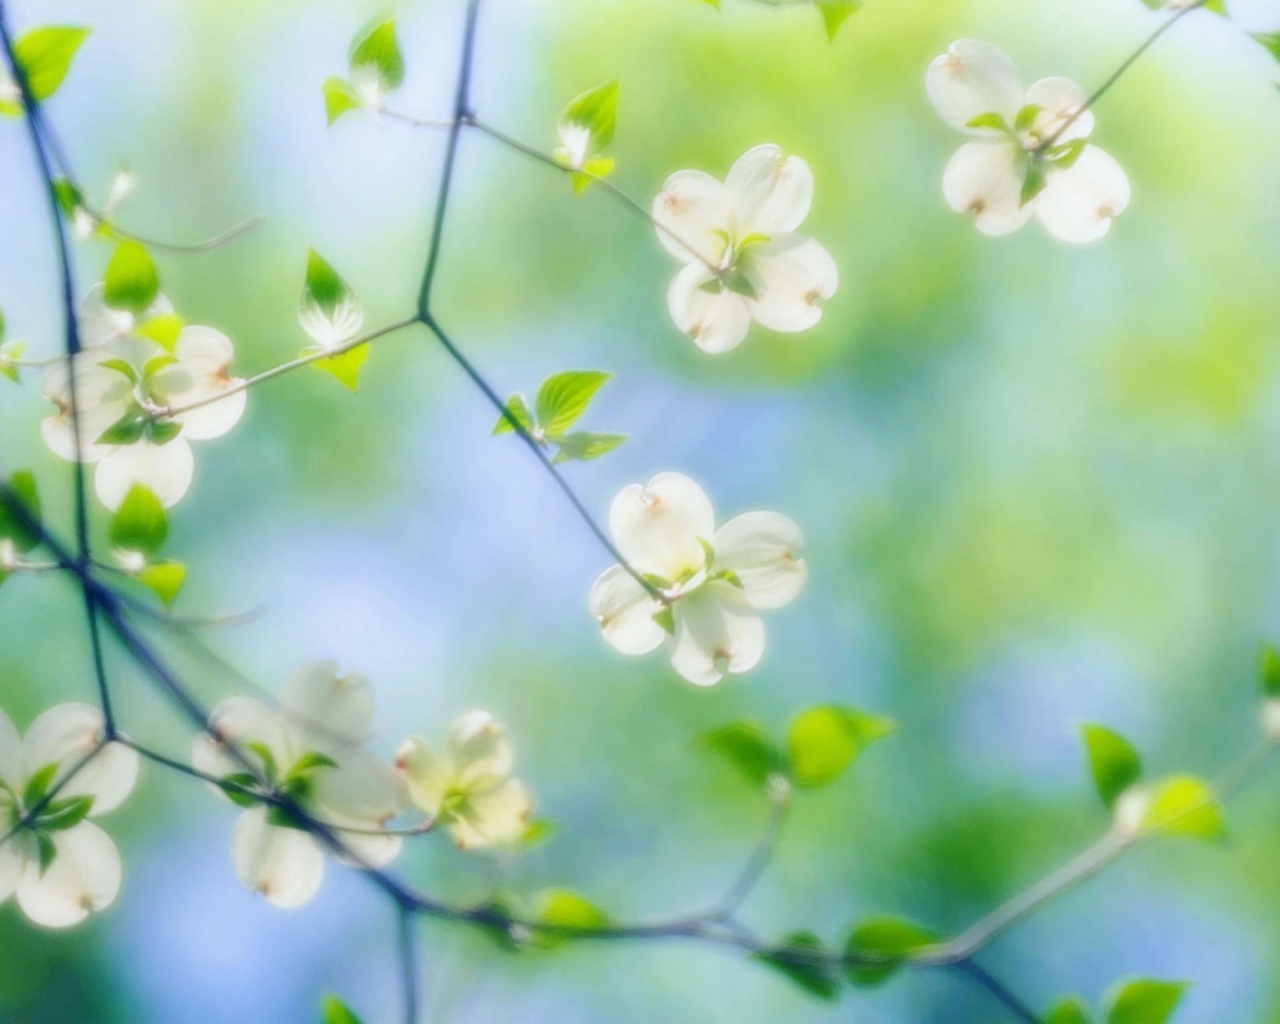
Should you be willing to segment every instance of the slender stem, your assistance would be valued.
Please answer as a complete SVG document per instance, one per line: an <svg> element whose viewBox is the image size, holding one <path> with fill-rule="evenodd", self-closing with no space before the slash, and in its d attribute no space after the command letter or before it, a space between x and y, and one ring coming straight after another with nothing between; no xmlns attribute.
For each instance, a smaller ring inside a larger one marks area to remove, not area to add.
<svg viewBox="0 0 1280 1024"><path fill-rule="evenodd" d="M87 213L101 224L105 224L114 235L143 244L148 247L181 254L198 254L218 249L249 233L265 223L266 218L261 215L256 215L243 221L220 233L198 242L188 244L168 242L127 230L108 220L90 209L85 208Z"/></svg>
<svg viewBox="0 0 1280 1024"><path fill-rule="evenodd" d="M406 124L413 127L426 128L452 129L457 123L454 119L445 120L420 118L387 108L383 107L377 110L378 114L387 119Z"/></svg>
<svg viewBox="0 0 1280 1024"><path fill-rule="evenodd" d="M989 972L971 960L956 965L956 970L974 981L1008 1009L1012 1015L1025 1024L1041 1024L1041 1018Z"/></svg>
<svg viewBox="0 0 1280 1024"><path fill-rule="evenodd" d="M260 384L319 361L340 355L383 336L418 323L418 317L406 317L333 347L311 352L245 379L212 396L187 403L161 408L154 413L155 418L166 418L175 416L216 403Z"/></svg>
<svg viewBox="0 0 1280 1024"><path fill-rule="evenodd" d="M731 917L752 892L770 863L783 830L791 803L790 785L771 800L769 818L763 835L754 848L743 870L719 905L710 915L710 920L723 920Z"/></svg>

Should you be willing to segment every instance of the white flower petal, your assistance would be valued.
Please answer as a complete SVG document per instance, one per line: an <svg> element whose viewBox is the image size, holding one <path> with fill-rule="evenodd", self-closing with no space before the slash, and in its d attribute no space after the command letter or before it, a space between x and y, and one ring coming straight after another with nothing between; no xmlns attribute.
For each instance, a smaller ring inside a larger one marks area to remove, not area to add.
<svg viewBox="0 0 1280 1024"><path fill-rule="evenodd" d="M366 834L367 830L379 827L379 823L371 823L364 819L353 818L349 819L338 816L327 820L336 826L336 836L352 856L338 856L340 862L359 868L379 868L387 865L398 857L403 848L403 839L400 835L384 834L376 835ZM360 832L343 832L344 827L364 830Z"/></svg>
<svg viewBox="0 0 1280 1024"><path fill-rule="evenodd" d="M1061 77L1049 77L1033 83L1028 90L1025 99L1025 104L1043 108L1031 127L1039 140L1046 140L1062 129L1069 119L1080 111L1056 140L1060 143L1090 136L1094 126L1093 112L1084 108L1087 102L1087 95L1081 86L1072 80Z"/></svg>
<svg viewBox="0 0 1280 1024"><path fill-rule="evenodd" d="M666 472L655 475L646 485L633 484L620 491L611 505L609 518L610 532L624 558L641 573L651 573L669 581L679 580L705 568L706 556L701 540L709 541L714 532L714 513L710 500L698 484L683 474Z"/></svg>
<svg viewBox="0 0 1280 1024"><path fill-rule="evenodd" d="M781 332L796 332L811 328L821 320L822 310L818 303L833 296L838 286L838 269L828 251L819 243L802 235L787 235L748 249L744 264L744 271L756 292L756 298L747 300L747 307L752 317L764 327Z"/></svg>
<svg viewBox="0 0 1280 1024"><path fill-rule="evenodd" d="M673 279L668 292L668 308L673 321L678 329L689 335L701 349L711 354L720 354L738 347L747 335L751 323L746 297L714 285L710 291L703 287L715 280L715 275L702 263L689 263Z"/></svg>
<svg viewBox="0 0 1280 1024"><path fill-rule="evenodd" d="M126 310L113 309L105 304L103 283L97 283L82 298L79 309L78 324L81 346L86 349L105 347L132 334L138 324L154 317L172 315L173 308L169 300L162 295L158 296L140 318Z"/></svg>
<svg viewBox="0 0 1280 1024"><path fill-rule="evenodd" d="M1011 142L968 142L956 152L944 172L943 189L947 204L958 213L974 213L977 229L987 235L1005 235L1017 230L1031 217L1035 202L1022 205L1021 196L1026 170L1023 151Z"/></svg>
<svg viewBox="0 0 1280 1024"><path fill-rule="evenodd" d="M14 834L0 845L0 905L14 893L25 874L29 860L36 855L36 841L33 832L25 830ZM0 820L8 822L13 800L0 790Z"/></svg>
<svg viewBox="0 0 1280 1024"><path fill-rule="evenodd" d="M1098 240L1108 233L1113 218L1125 210L1130 200L1130 185L1126 173L1112 157L1097 147L1089 145L1085 149L1071 168L1050 173L1046 187L1037 200L1036 209L1041 221L1051 234L1065 242L1082 244Z"/></svg>
<svg viewBox="0 0 1280 1024"><path fill-rule="evenodd" d="M227 337L211 327L190 326L183 329L175 348L177 361L155 374L152 387L156 401L161 405L174 406L215 399L212 403L177 415L173 419L183 425L183 436L189 440L207 440L223 436L237 424L246 408L246 391L237 391L222 397L225 392L243 383L242 379L230 377L227 372L234 357L234 348Z"/></svg>
<svg viewBox="0 0 1280 1024"><path fill-rule="evenodd" d="M452 726L445 746L446 756L452 766L458 788L469 791L479 786L489 785L508 776L514 764L514 745L506 728L485 711L471 711L461 716Z"/></svg>
<svg viewBox="0 0 1280 1024"><path fill-rule="evenodd" d="M457 816L449 825L450 832L461 849L479 849L513 843L524 835L532 810L532 799L526 787L516 779L510 779L480 795L470 796Z"/></svg>
<svg viewBox="0 0 1280 1024"><path fill-rule="evenodd" d="M648 653L661 645L666 632L652 618L661 607L622 565L615 565L604 572L593 585L589 600L591 613L599 623L605 640L622 654L637 655Z"/></svg>
<svg viewBox="0 0 1280 1024"><path fill-rule="evenodd" d="M363 751L356 751L340 756L337 767L322 767L315 771L312 798L319 809L318 816L327 821L342 820L348 823L361 822L366 827L379 826L408 807L408 799L404 781L392 766Z"/></svg>
<svg viewBox="0 0 1280 1024"><path fill-rule="evenodd" d="M1011 126L1023 104L1023 91L1016 67L1009 57L996 47L981 40L962 39L953 43L946 54L941 55L931 63L926 74L926 89L934 108L943 120L954 127L963 129L980 114L996 113Z"/></svg>
<svg viewBox="0 0 1280 1024"><path fill-rule="evenodd" d="M323 878L324 856L316 841L307 833L296 829L270 825L267 820L268 808L259 806L245 811L240 817L235 828L232 845L232 859L237 876L246 887L261 894L270 902L283 908L293 908L303 905L315 895Z"/></svg>
<svg viewBox="0 0 1280 1024"><path fill-rule="evenodd" d="M276 710L253 698L238 696L225 699L215 706L210 715L209 728L226 742L236 747L260 774L264 760L251 749L251 745L260 745L268 751L281 769L287 770L303 752L298 749ZM192 756L193 766L206 774L220 777L245 771L244 766L208 736L202 736L194 743Z"/></svg>
<svg viewBox="0 0 1280 1024"><path fill-rule="evenodd" d="M174 506L188 491L194 474L194 460L189 444L181 435L162 445L156 445L146 440L115 448L100 461L95 472L95 489L101 501L112 511L117 511L135 485L140 484L148 488L166 508Z"/></svg>
<svg viewBox="0 0 1280 1024"><path fill-rule="evenodd" d="M730 192L737 219L737 236L741 238L756 233L772 236L797 230L807 216L812 204L814 186L812 173L807 163L798 156L783 157L779 146L766 144L754 147L736 161L726 178L725 185Z"/></svg>
<svg viewBox="0 0 1280 1024"><path fill-rule="evenodd" d="M54 777L55 784L68 773L97 747L105 725L101 710L85 703L74 702L58 705L43 712L28 729L22 745L22 757L28 778L47 764L58 764L60 769ZM120 805L133 789L139 771L139 757L133 749L113 742L100 752L59 790L59 797L92 796L95 800L90 813L95 816L109 811Z"/></svg>
<svg viewBox="0 0 1280 1024"><path fill-rule="evenodd" d="M339 675L337 662L325 660L306 664L290 677L281 690L280 707L288 722L305 733L307 741L316 744L312 749L329 751L358 746L367 739L372 729L373 711L373 697L366 678L355 671Z"/></svg>
<svg viewBox="0 0 1280 1024"><path fill-rule="evenodd" d="M29 858L24 876L17 889L17 902L27 917L35 923L54 928L68 927L83 921L90 912L104 909L114 901L122 884L122 864L116 846L107 834L91 822L83 821L72 828L51 834L57 856L42 875L38 858Z"/></svg>
<svg viewBox="0 0 1280 1024"><path fill-rule="evenodd" d="M16 729L4 711L0 708L0 781L12 788L21 789L24 784L24 775L21 756L19 735Z"/></svg>
<svg viewBox="0 0 1280 1024"><path fill-rule="evenodd" d="M407 738L397 752L396 766L406 782L410 798L425 813L432 816L438 814L452 781L452 768L448 761L440 755L424 740L419 737Z"/></svg>
<svg viewBox="0 0 1280 1024"><path fill-rule="evenodd" d="M695 685L709 686L719 682L726 672L736 674L748 671L758 663L763 655L765 643L764 627L760 616L737 588L724 581L710 581L674 604L675 635L667 641L672 665L681 676Z"/></svg>
<svg viewBox="0 0 1280 1024"><path fill-rule="evenodd" d="M82 352L69 363L63 360L52 365L44 374L42 389L46 398L58 405L60 411L56 416L45 419L41 425L42 438L53 453L66 461L75 461L77 455L71 413L71 365L75 367L77 418L81 440L81 457L84 462L96 462L114 449L97 443L102 434L125 415L132 401L132 385L126 376L101 364L110 354L100 351Z"/></svg>
<svg viewBox="0 0 1280 1024"><path fill-rule="evenodd" d="M752 606L759 609L780 607L791 602L800 592L807 578L807 564L797 555L803 544L802 531L791 519L777 513L760 511L747 513L731 519L718 530L713 541L714 553L713 570L729 569L742 584L742 592Z"/></svg>
<svg viewBox="0 0 1280 1024"><path fill-rule="evenodd" d="M730 229L731 201L725 185L701 171L685 170L670 175L651 207L660 242L669 253L683 262L718 264L728 243L724 235Z"/></svg>

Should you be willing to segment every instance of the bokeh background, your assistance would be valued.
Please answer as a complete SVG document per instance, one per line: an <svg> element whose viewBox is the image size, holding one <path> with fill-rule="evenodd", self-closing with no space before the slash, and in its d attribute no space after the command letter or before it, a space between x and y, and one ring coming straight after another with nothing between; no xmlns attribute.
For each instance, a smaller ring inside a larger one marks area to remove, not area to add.
<svg viewBox="0 0 1280 1024"><path fill-rule="evenodd" d="M198 446L194 491L175 513L171 552L191 564L187 613L259 612L252 622L211 632L213 646L268 691L304 660L332 656L374 680L382 752L410 732L441 738L456 713L481 705L509 724L554 840L510 866L462 856L444 842L422 841L398 864L408 878L452 901L480 898L495 882L520 892L570 884L625 919L666 916L711 901L726 885L764 825L761 799L690 740L707 727L750 716L780 732L796 708L832 700L896 717L903 729L830 790L804 798L746 917L767 936L806 926L837 942L859 918L893 912L953 932L1060 863L1105 827L1077 742L1081 721L1102 721L1133 736L1153 769L1214 773L1255 739L1254 661L1260 639L1280 632L1280 110L1276 64L1235 25L1202 13L1188 18L1103 101L1096 139L1130 171L1135 200L1106 242L1078 250L1053 242L1033 223L1012 239L984 239L940 201L940 170L959 140L928 108L922 72L954 37L982 36L1007 49L1029 80L1052 73L1098 84L1158 21L1138 0L872 0L829 46L815 11L687 0L489 0L482 21L475 95L482 117L547 150L558 110L574 94L615 76L622 84L617 183L647 201L670 170L695 166L719 175L750 145L773 140L814 165L818 196L808 227L837 257L843 282L819 329L791 338L756 331L735 354L706 358L670 326L663 296L674 267L644 224L596 193L575 198L564 178L476 136L465 139L438 292L442 319L504 393L571 366L616 370L584 425L633 435L617 453L566 472L600 514L619 487L671 468L702 480L723 516L760 507L788 513L804 525L813 580L800 601L768 619L769 651L760 669L705 693L680 682L661 656L624 660L602 642L585 606L589 584L609 561L517 441L488 436L494 413L422 330L378 341L355 396L311 369L256 389L234 435ZM309 243L336 265L364 299L371 325L407 313L415 296L443 137L352 117L326 130L319 83L345 67L348 40L379 8L356 0L13 0L15 24L89 24L95 31L49 111L92 197L127 163L140 181L120 223L156 237L195 240L259 212L267 225L230 247L202 256L160 256L165 290L188 321L215 325L235 339L242 373L274 366L306 343L294 317ZM0 1020L268 1024L316 1019L320 991L337 991L372 1022L398 1019L392 910L361 878L335 866L311 906L282 913L239 887L228 859L233 810L189 780L148 770L133 800L107 823L126 854L126 885L115 907L68 934L41 931L0 907ZM1094 998L1124 974L1195 979L1179 1021L1202 1024L1280 1020L1280 779L1271 777L1232 804L1227 848L1171 841L1145 851L994 943L982 960L1037 1007L1068 990ZM829 1008L768 971L698 946L608 945L512 956L456 926L423 924L422 967L430 1022L993 1022L1001 1010L953 975L918 974ZM67 580L14 578L0 588L0 703L22 728L45 706L93 693L80 610ZM0 309L36 355L57 351L61 324L46 213L20 123L0 123ZM394 104L422 116L447 115L463 4L450 0L403 0L396 8L409 78ZM36 470L55 523L69 525L69 472L39 444L39 379L0 392L0 459ZM184 757L191 733L121 657L111 665L127 729L153 746ZM208 703L243 687L212 663L185 657L185 674ZM94 242L76 248L82 284L100 274L110 248Z"/></svg>

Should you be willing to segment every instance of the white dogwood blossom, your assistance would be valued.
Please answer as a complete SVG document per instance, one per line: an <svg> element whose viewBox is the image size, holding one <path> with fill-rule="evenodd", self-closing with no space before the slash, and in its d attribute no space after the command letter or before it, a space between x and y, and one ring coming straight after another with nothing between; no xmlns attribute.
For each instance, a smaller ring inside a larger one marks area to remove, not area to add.
<svg viewBox="0 0 1280 1024"><path fill-rule="evenodd" d="M739 157L723 183L701 171L687 170L671 174L651 207L659 238L666 250L686 265L669 286L668 307L675 324L708 353L723 353L737 347L745 338L752 320L778 332L799 332L815 326L823 316L819 302L833 296L838 286L838 269L825 247L797 230L809 213L813 197L813 177L807 162L796 156L784 157L778 146L761 144Z"/></svg>
<svg viewBox="0 0 1280 1024"><path fill-rule="evenodd" d="M1024 91L1015 66L1008 56L990 43L963 38L930 64L925 78L929 99L943 120L973 137L954 154L943 175L945 201L957 212L974 214L977 228L986 235L1011 234L1036 214L1049 233L1068 243L1085 243L1101 239L1130 202L1130 184L1124 171L1111 156L1088 142L1095 123L1085 92L1077 83L1058 76L1039 80Z"/></svg>
<svg viewBox="0 0 1280 1024"><path fill-rule="evenodd" d="M136 483L145 486L168 508L186 494L194 474L194 461L189 442L217 438L231 430L243 415L246 399L241 380L227 375L235 350L225 335L210 327L188 326L182 329L171 351L153 340L131 333L118 333L108 342L82 352L71 361L75 374L81 460L95 464L95 488L105 506L116 511ZM66 361L51 366L44 378L44 395L58 406L59 414L42 421L42 436L52 452L71 462L78 457L72 411L71 372ZM167 409L195 402L210 403L169 417L159 416Z"/></svg>
<svg viewBox="0 0 1280 1024"><path fill-rule="evenodd" d="M104 720L100 710L84 703L66 703L49 709L36 718L21 741L10 719L0 710L0 837L9 835L0 845L0 903L15 893L19 907L32 922L52 928L70 927L112 904L123 882L120 854L111 838L90 820L119 806L134 788L140 759L133 749L114 742L102 747ZM44 805L32 821L13 831L43 801ZM93 758L74 771L92 753Z"/></svg>
<svg viewBox="0 0 1280 1024"><path fill-rule="evenodd" d="M460 717L452 727L442 751L437 752L421 737L411 737L402 744L395 761L407 784L412 801L435 820L447 827L460 849L477 849L510 844L524 836L532 809L532 799L525 785L513 777L514 747L507 730L485 711L472 711Z"/></svg>
<svg viewBox="0 0 1280 1024"><path fill-rule="evenodd" d="M712 503L699 485L683 474L669 472L656 475L646 485L632 484L615 496L608 521L614 542L629 565L663 595L659 601L620 563L600 575L590 593L590 607L608 643L626 655L646 654L665 642L674 669L687 680L702 687L716 684L726 675L749 671L762 659L766 640L760 611L781 607L799 595L807 576L806 562L797 555L804 541L800 529L792 520L773 512L751 512L735 517L716 529Z"/></svg>
<svg viewBox="0 0 1280 1024"><path fill-rule="evenodd" d="M78 313L78 323L81 347L85 349L95 349L109 346L123 339L134 335L138 328L160 317L170 317L175 314L172 305L164 295L158 294L147 309L141 314L108 305L105 299L105 288L99 283L89 289L81 301Z"/></svg>
<svg viewBox="0 0 1280 1024"><path fill-rule="evenodd" d="M335 662L321 661L306 665L285 682L277 708L250 697L231 697L216 706L208 719L210 733L197 738L191 759L196 770L239 786L218 791L246 807L235 828L232 847L233 866L242 883L280 907L293 908L306 903L315 895L323 878L324 856L322 844L281 809L250 794L290 798L314 818L331 828L361 866L381 867L399 855L402 838L384 831L387 822L407 807L403 784L393 768L362 748L372 728L373 700L367 681L357 673L340 674ZM229 748L239 751L245 760L238 760Z"/></svg>

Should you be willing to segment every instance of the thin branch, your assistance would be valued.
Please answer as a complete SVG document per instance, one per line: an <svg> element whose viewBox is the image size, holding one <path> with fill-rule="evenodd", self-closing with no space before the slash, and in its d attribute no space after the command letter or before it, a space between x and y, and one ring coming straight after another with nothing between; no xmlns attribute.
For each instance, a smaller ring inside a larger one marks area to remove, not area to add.
<svg viewBox="0 0 1280 1024"><path fill-rule="evenodd" d="M1041 1024L1041 1018L988 971L971 960L956 965L956 970L975 982L1009 1010L1012 1015L1025 1024Z"/></svg>
<svg viewBox="0 0 1280 1024"><path fill-rule="evenodd" d="M116 223L107 220L86 206L85 211L100 224L104 224L113 234L122 238L140 243L148 247L180 254L197 254L215 250L229 244L254 230L266 222L266 217L257 214L220 233L198 242L186 244L169 242L150 237L121 227Z"/></svg>
<svg viewBox="0 0 1280 1024"><path fill-rule="evenodd" d="M723 899L708 916L709 920L723 921L732 917L754 889L771 861L786 822L791 801L791 790L788 782L770 801L769 818L763 835L754 848L743 870Z"/></svg>

